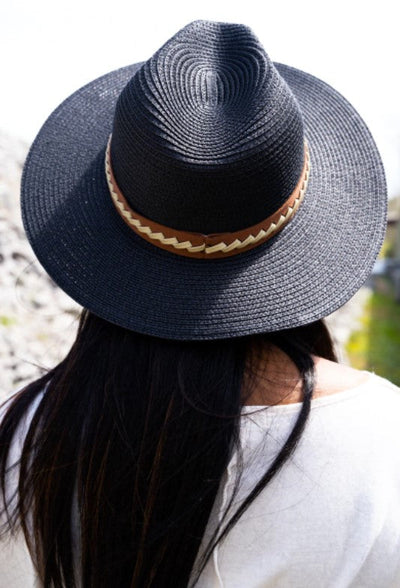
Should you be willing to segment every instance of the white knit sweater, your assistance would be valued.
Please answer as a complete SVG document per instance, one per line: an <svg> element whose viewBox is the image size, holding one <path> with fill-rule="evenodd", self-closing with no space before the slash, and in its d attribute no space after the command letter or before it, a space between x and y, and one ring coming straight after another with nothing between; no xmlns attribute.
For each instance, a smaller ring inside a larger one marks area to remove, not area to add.
<svg viewBox="0 0 400 588"><path fill-rule="evenodd" d="M310 419L295 453L257 498L214 553L199 580L198 588L400 588L400 390L385 380L372 375L367 381L358 387L313 400ZM231 509L231 514L266 470L293 427L301 404L290 404L271 407L246 407L243 411L241 434L244 456L244 468L239 493ZM0 588L27 588L39 586L22 536L0 544ZM223 478L204 538L205 543L228 503L237 470L237 455L234 453ZM19 448L17 443L12 452L17 456Z"/></svg>

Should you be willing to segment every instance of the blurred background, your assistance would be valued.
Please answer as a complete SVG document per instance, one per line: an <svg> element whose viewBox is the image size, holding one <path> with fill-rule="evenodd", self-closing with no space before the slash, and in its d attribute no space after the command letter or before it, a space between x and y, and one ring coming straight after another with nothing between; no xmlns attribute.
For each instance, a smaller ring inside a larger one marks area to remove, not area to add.
<svg viewBox="0 0 400 588"><path fill-rule="evenodd" d="M2 90L0 94L0 399L40 374L41 370L51 367L64 356L74 338L79 307L53 284L40 267L23 233L19 210L19 185L22 167L29 146L47 116L62 100L79 87L102 74L125 65L145 60L178 30L192 20L204 19L247 24L254 30L272 59L308 71L335 87L352 103L367 123L376 141L384 162L390 199L387 238L370 279L348 304L328 318L342 360L362 369L370 369L400 385L400 103L398 24L397 2L388 0L374 2L351 0L325 3L315 0L268 2L202 0L201 4L179 1L138 3L115 0L52 2L48 0L2 0L0 7L0 42Z"/></svg>

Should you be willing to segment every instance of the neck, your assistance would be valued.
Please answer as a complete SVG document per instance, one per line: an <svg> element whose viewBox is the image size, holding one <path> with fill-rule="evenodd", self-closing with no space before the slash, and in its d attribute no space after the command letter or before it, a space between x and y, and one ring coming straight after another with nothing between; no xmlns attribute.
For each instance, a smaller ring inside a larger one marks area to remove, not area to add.
<svg viewBox="0 0 400 588"><path fill-rule="evenodd" d="M302 389L302 385L300 375L298 369L286 354L277 347L273 345L253 350L246 363L243 386L243 403L246 405L261 405L286 404L301 401Z"/></svg>
<svg viewBox="0 0 400 588"><path fill-rule="evenodd" d="M297 368L287 355L277 347L271 345L252 354L247 361L243 385L243 405L267 406L302 402L303 396L301 379ZM315 370L315 388L313 398L334 394L357 387L365 383L370 377L369 373L363 372L341 364L313 355Z"/></svg>

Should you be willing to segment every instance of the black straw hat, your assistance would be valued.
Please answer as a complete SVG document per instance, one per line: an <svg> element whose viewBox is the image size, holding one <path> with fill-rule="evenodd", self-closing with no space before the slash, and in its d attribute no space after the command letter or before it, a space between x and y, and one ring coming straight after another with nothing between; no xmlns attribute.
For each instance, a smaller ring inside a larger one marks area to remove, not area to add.
<svg viewBox="0 0 400 588"><path fill-rule="evenodd" d="M386 192L384 172L376 146L364 122L347 101L327 84L301 70L271 62L258 40L246 26L196 20L177 33L149 61L116 70L88 84L64 101L45 123L32 146L25 165L22 184L22 212L25 229L37 257L54 281L77 302L105 319L135 331L172 339L215 339L283 329L305 324L332 313L349 299L367 278L383 240L386 215Z"/></svg>

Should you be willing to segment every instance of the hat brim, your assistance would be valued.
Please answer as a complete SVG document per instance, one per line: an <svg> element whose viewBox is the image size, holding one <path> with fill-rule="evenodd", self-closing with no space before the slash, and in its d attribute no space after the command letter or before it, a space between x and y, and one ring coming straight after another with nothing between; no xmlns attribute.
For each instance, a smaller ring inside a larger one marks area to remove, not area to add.
<svg viewBox="0 0 400 588"><path fill-rule="evenodd" d="M112 125L117 96L141 64L136 64L107 74L77 91L60 105L44 124L30 150L23 173L21 200L23 221L28 238L38 259L53 280L78 303L104 319L138 332L170 339L218 339L286 329L312 322L333 312L345 303L367 279L383 240L386 216L386 187L383 167L375 144L367 127L355 110L339 93L322 81L302 71L280 64L275 64L299 102L303 115L311 162L311 171L306 197L294 218L276 237L254 249L226 259L204 260L186 258L160 249L137 236L119 217L110 198L104 171L104 153Z"/></svg>

